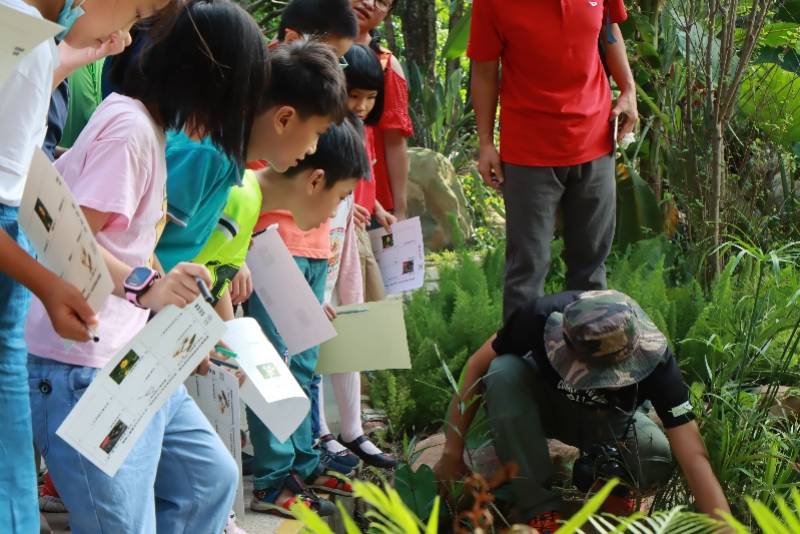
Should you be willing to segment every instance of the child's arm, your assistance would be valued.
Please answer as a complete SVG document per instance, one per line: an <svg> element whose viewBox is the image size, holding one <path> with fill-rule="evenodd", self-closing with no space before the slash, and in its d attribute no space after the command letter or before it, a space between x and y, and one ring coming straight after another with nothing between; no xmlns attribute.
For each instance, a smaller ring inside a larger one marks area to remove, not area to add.
<svg viewBox="0 0 800 534"><path fill-rule="evenodd" d="M667 429L665 433L670 443L670 447L684 474L688 484L695 498L698 509L704 513L721 518L720 512L731 514L729 505L717 478L714 473L709 461L708 454L696 423L692 421L676 427Z"/></svg>
<svg viewBox="0 0 800 534"><path fill-rule="evenodd" d="M0 231L0 270L29 289L42 301L55 330L63 338L84 342L91 338L87 325L95 326L98 322L97 317L78 289L50 271L28 254L4 231Z"/></svg>
<svg viewBox="0 0 800 534"><path fill-rule="evenodd" d="M492 346L496 335L492 335L468 360L463 382L458 393L454 395L449 407L447 419L445 425L446 439L443 456L433 469L439 481L446 481L462 477L466 472L466 467L463 461L464 441L479 405L476 398L480 388L480 381L487 372L492 361L497 355Z"/></svg>
<svg viewBox="0 0 800 534"><path fill-rule="evenodd" d="M229 290L230 294L229 296L232 305L238 305L249 299L253 291L252 275L246 263L243 263L239 270L231 281Z"/></svg>
<svg viewBox="0 0 800 534"><path fill-rule="evenodd" d="M223 321L230 321L235 319L235 316L231 296L230 289L226 289L224 293L220 298L215 307L216 312Z"/></svg>
<svg viewBox="0 0 800 534"><path fill-rule="evenodd" d="M180 263L168 273L154 283L151 289L141 296L140 301L142 306L156 312L169 305L183 307L195 300L199 294L199 290L196 280L198 276L210 287L211 279L207 269L202 265L187 263ZM99 245L114 284L114 294L119 297L125 298L124 282L136 266L129 266L103 247ZM96 234L106 226L110 218L110 214L82 206L82 210L93 233Z"/></svg>
<svg viewBox="0 0 800 534"><path fill-rule="evenodd" d="M391 232L391 226L397 222L398 217L389 212L376 200L375 205L375 217L378 223L385 228L387 232Z"/></svg>

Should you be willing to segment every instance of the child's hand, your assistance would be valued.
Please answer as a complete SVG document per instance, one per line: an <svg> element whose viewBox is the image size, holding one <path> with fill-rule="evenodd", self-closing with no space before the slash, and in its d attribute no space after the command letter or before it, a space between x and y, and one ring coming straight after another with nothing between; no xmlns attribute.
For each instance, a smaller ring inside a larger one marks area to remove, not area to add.
<svg viewBox="0 0 800 534"><path fill-rule="evenodd" d="M390 213L380 206L376 206L376 210L375 215L377 221L387 232L391 232L391 226L398 221L397 217Z"/></svg>
<svg viewBox="0 0 800 534"><path fill-rule="evenodd" d="M98 325L98 319L95 313L77 288L60 278L53 276L53 283L48 286L47 290L38 295L46 310L56 333L63 338L83 342L89 341L92 335L87 327Z"/></svg>
<svg viewBox="0 0 800 534"><path fill-rule="evenodd" d="M180 263L164 277L157 280L153 285L150 290L140 297L139 301L143 307L148 308L156 313L168 305L175 305L182 308L194 301L199 294L199 290L195 277L200 277L208 286L212 285L209 273L205 266L191 263Z"/></svg>
<svg viewBox="0 0 800 534"><path fill-rule="evenodd" d="M246 264L243 264L241 268L231 281L230 290L231 301L234 306L238 305L245 301L249 298L253 291L252 276Z"/></svg>
<svg viewBox="0 0 800 534"><path fill-rule="evenodd" d="M329 303L324 303L323 306L326 315L330 321L333 321L336 317L337 316L336 311Z"/></svg>
<svg viewBox="0 0 800 534"><path fill-rule="evenodd" d="M369 223L371 219L371 215L369 210L358 204L354 204L354 210L353 214L354 220L359 227L362 228L366 227Z"/></svg>

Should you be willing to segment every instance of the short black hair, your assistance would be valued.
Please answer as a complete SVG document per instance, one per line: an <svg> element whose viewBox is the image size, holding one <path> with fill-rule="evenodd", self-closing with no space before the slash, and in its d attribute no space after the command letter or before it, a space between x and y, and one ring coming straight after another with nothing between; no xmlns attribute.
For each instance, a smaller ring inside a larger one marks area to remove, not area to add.
<svg viewBox="0 0 800 534"><path fill-rule="evenodd" d="M286 30L291 29L303 34L314 36L329 36L354 39L358 36L358 23L355 13L351 8L349 0L291 0L283 10L278 30L278 41L284 41L286 34Z"/></svg>
<svg viewBox="0 0 800 534"><path fill-rule="evenodd" d="M263 109L281 106L292 106L304 120L314 116L328 117L337 124L342 122L347 115L347 93L345 80L339 60L329 46L310 41L297 41L280 45L271 52L271 81L265 93L263 101Z"/></svg>
<svg viewBox="0 0 800 534"><path fill-rule="evenodd" d="M364 139L356 118L353 117L337 125L332 125L319 139L316 152L308 156L297 165L287 170L283 175L290 178L295 177L300 173L309 170L322 169L325 173L325 188L330 189L337 182L349 179L368 179L370 175L370 164L364 144Z"/></svg>
<svg viewBox="0 0 800 534"><path fill-rule="evenodd" d="M165 129L181 130L187 125L197 128L234 161L244 165L254 117L262 107L263 94L270 77L269 55L260 28L248 13L230 0L187 0L174 13L154 21L150 29L138 36L146 41L138 49L131 47L132 58L124 59L112 71L111 80L123 94L141 101L150 109L159 125Z"/></svg>
<svg viewBox="0 0 800 534"><path fill-rule="evenodd" d="M380 61L374 52L368 47L364 45L357 44L350 49L344 57L348 65L345 70L348 91L355 89L371 91L377 91L375 106L363 122L368 125L374 125L379 122L384 108L384 72Z"/></svg>

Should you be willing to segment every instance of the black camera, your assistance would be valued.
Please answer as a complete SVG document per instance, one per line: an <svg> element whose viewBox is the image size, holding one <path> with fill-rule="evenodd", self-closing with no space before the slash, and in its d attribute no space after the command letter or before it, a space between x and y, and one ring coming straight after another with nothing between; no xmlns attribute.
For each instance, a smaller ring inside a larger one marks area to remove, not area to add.
<svg viewBox="0 0 800 534"><path fill-rule="evenodd" d="M612 495L626 498L630 492L629 487L632 483L630 474L625 467L625 461L616 445L608 443L598 443L591 446L588 451L581 451L581 455L575 462L573 468L573 483L580 492L587 493L595 488L597 481L605 481L615 478L619 479L622 483L614 488Z"/></svg>

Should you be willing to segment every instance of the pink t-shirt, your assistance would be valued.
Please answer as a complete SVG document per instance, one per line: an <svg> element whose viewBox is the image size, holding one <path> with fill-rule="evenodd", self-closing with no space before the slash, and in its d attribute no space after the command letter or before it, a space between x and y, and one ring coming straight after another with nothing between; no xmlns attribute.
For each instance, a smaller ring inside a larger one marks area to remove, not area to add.
<svg viewBox="0 0 800 534"><path fill-rule="evenodd" d="M141 102L118 94L112 94L98 107L73 147L56 162L56 166L81 206L112 215L107 224L96 236L98 243L119 259L132 267L150 265L157 240L165 222L166 206L166 181L165 136ZM99 313L98 343L78 343L67 346L54 331L41 302L34 298L26 326L26 339L29 353L69 364L101 368L146 324L148 311L137 308L124 299L111 295Z"/></svg>

